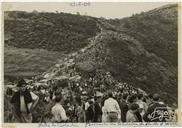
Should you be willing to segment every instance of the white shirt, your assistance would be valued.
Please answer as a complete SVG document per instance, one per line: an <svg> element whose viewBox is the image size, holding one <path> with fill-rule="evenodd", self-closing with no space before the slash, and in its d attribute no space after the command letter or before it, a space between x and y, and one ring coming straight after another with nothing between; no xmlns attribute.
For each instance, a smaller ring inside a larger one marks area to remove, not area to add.
<svg viewBox="0 0 182 128"><path fill-rule="evenodd" d="M121 112L118 102L114 99L112 98L108 98L106 101L105 99L104 106L106 112L117 112L119 116Z"/></svg>
<svg viewBox="0 0 182 128"><path fill-rule="evenodd" d="M31 96L33 101L39 100L39 97L35 94L32 92L30 92ZM32 106L32 102L28 104L28 105L29 110Z"/></svg>
<svg viewBox="0 0 182 128"><path fill-rule="evenodd" d="M90 105L87 101L85 104L85 112L89 107Z"/></svg>
<svg viewBox="0 0 182 128"><path fill-rule="evenodd" d="M61 104L57 103L56 102L55 106L53 106L51 111L53 115L53 120L59 122L68 120L67 119L66 112L65 111Z"/></svg>
<svg viewBox="0 0 182 128"><path fill-rule="evenodd" d="M20 110L22 113L26 113L27 111L24 99L24 96L20 96Z"/></svg>
<svg viewBox="0 0 182 128"><path fill-rule="evenodd" d="M25 103L24 96L20 96L20 110L22 113L26 113L27 112L26 105ZM32 92L30 92L33 102L34 101L38 99L38 96ZM32 102L28 104L27 105L29 110L32 106Z"/></svg>
<svg viewBox="0 0 182 128"><path fill-rule="evenodd" d="M107 113L104 107L102 107L102 122L107 122Z"/></svg>

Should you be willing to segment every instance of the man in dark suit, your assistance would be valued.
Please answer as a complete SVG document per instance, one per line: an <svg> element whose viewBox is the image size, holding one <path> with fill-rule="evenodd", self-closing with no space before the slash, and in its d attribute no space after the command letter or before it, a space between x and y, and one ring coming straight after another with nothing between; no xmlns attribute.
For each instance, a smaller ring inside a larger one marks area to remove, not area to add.
<svg viewBox="0 0 182 128"><path fill-rule="evenodd" d="M12 103L14 110L13 108L14 114L14 121L20 123L32 123L32 112L36 105L37 105L39 98L39 97L32 92L29 91L26 86L27 86L27 84L24 79L22 79L18 82L17 86L18 90L15 92L10 101L10 103Z"/></svg>
<svg viewBox="0 0 182 128"><path fill-rule="evenodd" d="M94 122L101 122L102 117L102 113L101 102L102 98L101 100L101 96L96 96L94 97L95 101L94 106L95 109Z"/></svg>
<svg viewBox="0 0 182 128"><path fill-rule="evenodd" d="M94 121L94 116L95 114L93 101L90 100L89 102L89 106L86 112L86 122L88 122L89 123Z"/></svg>
<svg viewBox="0 0 182 128"><path fill-rule="evenodd" d="M126 122L126 116L127 112L129 109L126 101L128 96L128 94L123 94L122 98L120 102L121 116L121 120L122 122Z"/></svg>

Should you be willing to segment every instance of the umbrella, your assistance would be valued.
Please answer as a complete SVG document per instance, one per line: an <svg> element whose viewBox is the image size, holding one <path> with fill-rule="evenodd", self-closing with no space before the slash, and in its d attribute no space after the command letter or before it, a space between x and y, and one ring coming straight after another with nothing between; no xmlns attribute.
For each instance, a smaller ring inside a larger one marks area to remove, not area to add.
<svg viewBox="0 0 182 128"><path fill-rule="evenodd" d="M70 64L71 63L75 60L73 59L70 59L68 60Z"/></svg>
<svg viewBox="0 0 182 128"><path fill-rule="evenodd" d="M86 72L91 72L95 70L95 68L93 64L91 63L93 62L84 62L82 63L78 63L76 66L78 70Z"/></svg>
<svg viewBox="0 0 182 128"><path fill-rule="evenodd" d="M6 85L7 88L16 88L16 86L14 85Z"/></svg>
<svg viewBox="0 0 182 128"><path fill-rule="evenodd" d="M50 73L48 73L44 75L44 78L47 79L52 79L53 75L54 76L53 72L52 74Z"/></svg>
<svg viewBox="0 0 182 128"><path fill-rule="evenodd" d="M60 67L60 64L56 64L55 67Z"/></svg>
<svg viewBox="0 0 182 128"><path fill-rule="evenodd" d="M42 83L44 83L50 80L48 79L44 79L39 81Z"/></svg>
<svg viewBox="0 0 182 128"><path fill-rule="evenodd" d="M96 91L96 96L98 97L102 97L103 95L104 94L98 91Z"/></svg>
<svg viewBox="0 0 182 128"><path fill-rule="evenodd" d="M68 85L68 81L64 79L65 80L57 80L55 83L55 84L58 88L59 86L62 87L67 87Z"/></svg>
<svg viewBox="0 0 182 128"><path fill-rule="evenodd" d="M86 91L82 91L82 94L85 95L88 93Z"/></svg>
<svg viewBox="0 0 182 128"><path fill-rule="evenodd" d="M24 79L26 82L27 83L33 82L33 80L25 79Z"/></svg>
<svg viewBox="0 0 182 128"><path fill-rule="evenodd" d="M70 77L69 80L80 80L81 78L81 76L79 75L75 75L77 76Z"/></svg>
<svg viewBox="0 0 182 128"><path fill-rule="evenodd" d="M72 62L68 63L66 63L66 66L69 67L74 65L74 63Z"/></svg>
<svg viewBox="0 0 182 128"><path fill-rule="evenodd" d="M36 82L38 83L34 83L34 85L39 86L48 86L48 84L44 83Z"/></svg>
<svg viewBox="0 0 182 128"><path fill-rule="evenodd" d="M37 87L41 87L45 89L50 87L49 86L48 84L37 83L36 85Z"/></svg>
<svg viewBox="0 0 182 128"><path fill-rule="evenodd" d="M17 86L13 85L6 85L7 89L10 89L14 92L18 91L18 90Z"/></svg>
<svg viewBox="0 0 182 128"><path fill-rule="evenodd" d="M53 78L55 80L67 80L69 78L66 76L61 76Z"/></svg>

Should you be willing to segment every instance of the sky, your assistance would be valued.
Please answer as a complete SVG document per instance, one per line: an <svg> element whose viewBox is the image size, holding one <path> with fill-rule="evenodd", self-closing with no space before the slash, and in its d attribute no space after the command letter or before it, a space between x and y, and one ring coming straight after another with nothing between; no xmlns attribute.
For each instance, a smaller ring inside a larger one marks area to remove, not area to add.
<svg viewBox="0 0 182 128"><path fill-rule="evenodd" d="M65 3L45 2L29 2L24 3L21 2L17 3L13 3L5 4L4 6L4 10L13 11L13 10L26 11L30 12L34 10L48 12L57 12L55 11L62 12L71 13L75 14L78 12L82 15L87 15L95 17L115 18L119 18L128 17L134 14L151 10L158 7L169 4L171 4L172 3L160 2L147 2L143 3L139 2L122 3L124 2L117 3L107 2L97 3L99 2L91 3L85 2L84 4L82 1L81 6L78 2L76 3Z"/></svg>

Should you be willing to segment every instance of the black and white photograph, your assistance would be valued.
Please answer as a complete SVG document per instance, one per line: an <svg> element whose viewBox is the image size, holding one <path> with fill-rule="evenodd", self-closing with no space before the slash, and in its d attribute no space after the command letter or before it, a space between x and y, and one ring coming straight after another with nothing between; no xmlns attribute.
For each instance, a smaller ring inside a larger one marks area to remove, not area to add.
<svg viewBox="0 0 182 128"><path fill-rule="evenodd" d="M178 3L156 2L70 2L7 2L3 4L3 22L4 60L3 65L4 73L3 96L4 108L3 112L4 123L107 123L119 123L120 125L130 123L152 123L156 122L171 123L178 123L179 98L178 91L178 36L179 26Z"/></svg>

